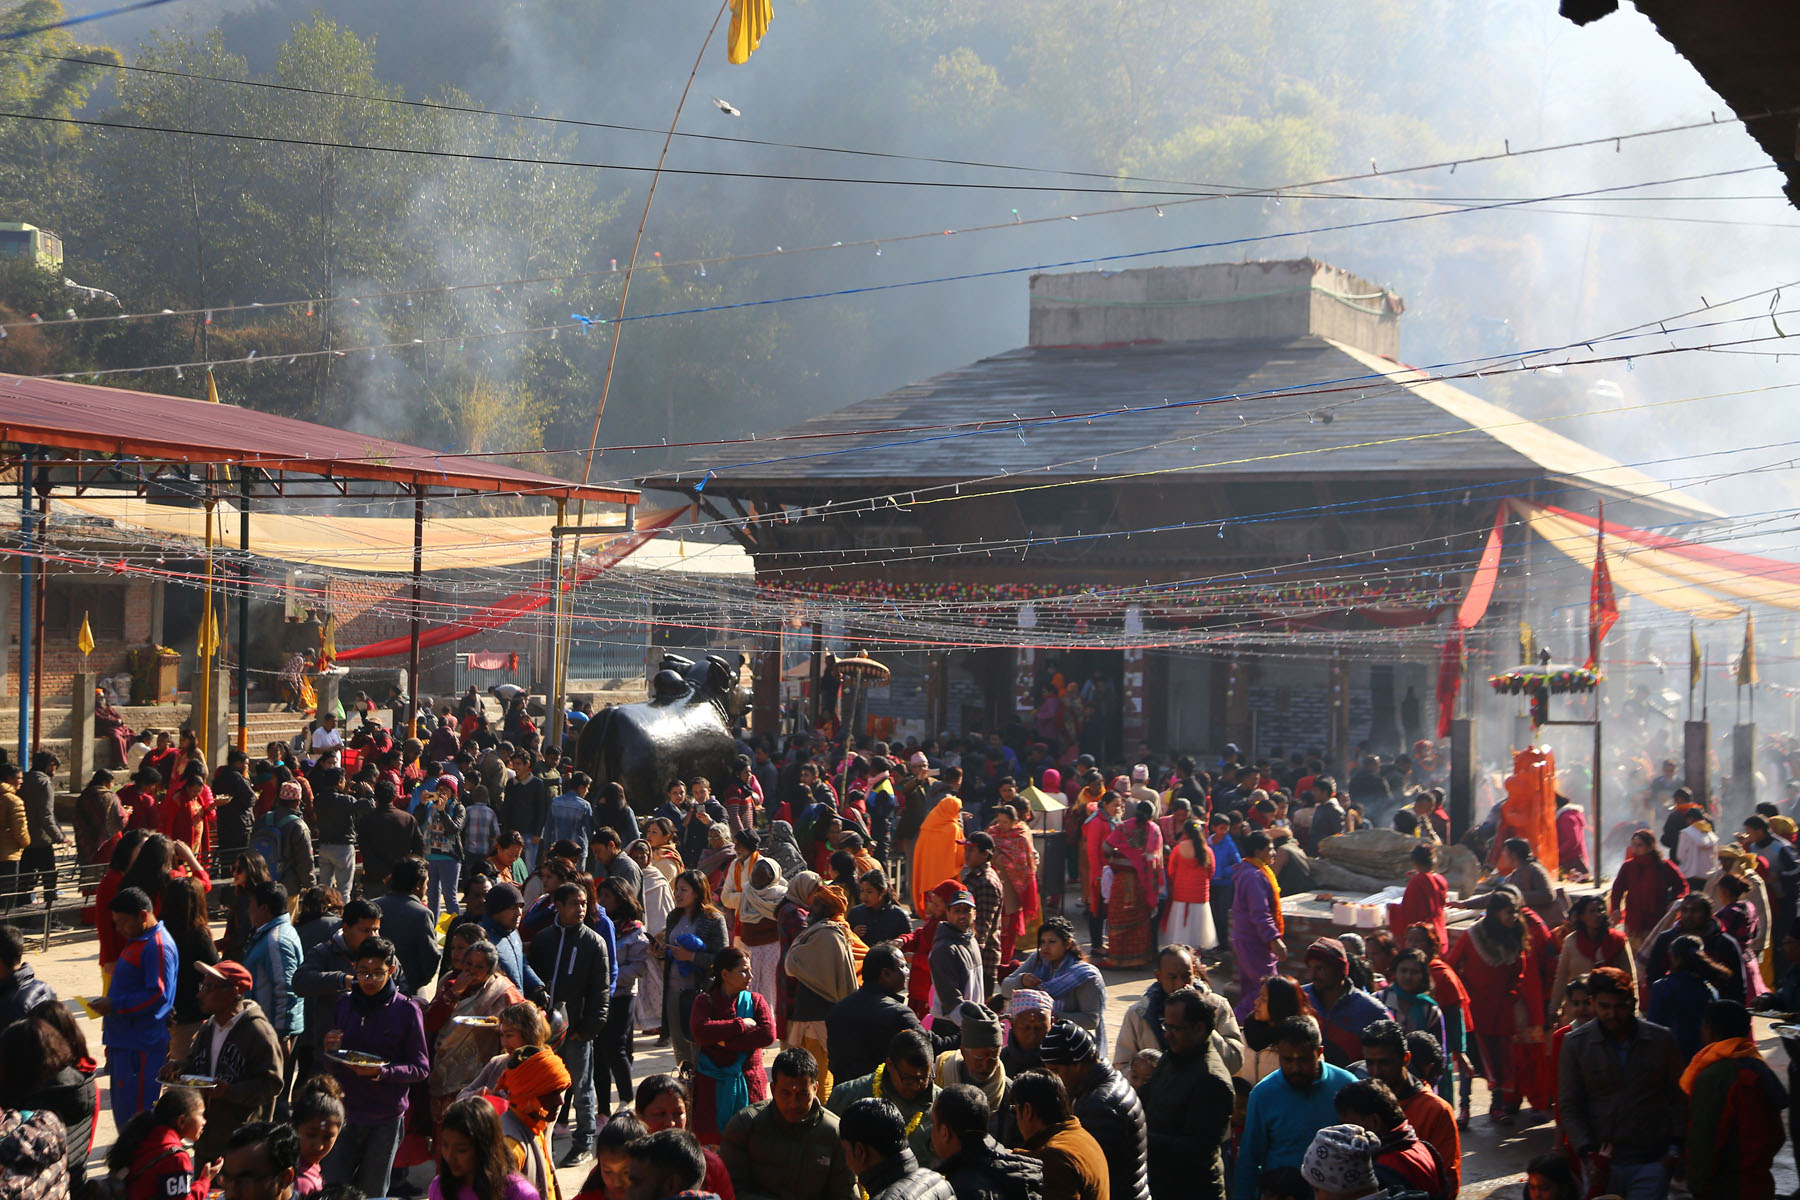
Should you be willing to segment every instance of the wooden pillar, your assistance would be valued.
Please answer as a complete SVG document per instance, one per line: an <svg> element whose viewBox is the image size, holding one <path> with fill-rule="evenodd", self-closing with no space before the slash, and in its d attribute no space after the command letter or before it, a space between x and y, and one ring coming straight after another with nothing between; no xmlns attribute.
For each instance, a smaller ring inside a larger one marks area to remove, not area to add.
<svg viewBox="0 0 1800 1200"><path fill-rule="evenodd" d="M1124 747L1148 738L1148 693L1146 683L1146 651L1140 647L1129 647L1123 650L1121 713L1121 739Z"/></svg>

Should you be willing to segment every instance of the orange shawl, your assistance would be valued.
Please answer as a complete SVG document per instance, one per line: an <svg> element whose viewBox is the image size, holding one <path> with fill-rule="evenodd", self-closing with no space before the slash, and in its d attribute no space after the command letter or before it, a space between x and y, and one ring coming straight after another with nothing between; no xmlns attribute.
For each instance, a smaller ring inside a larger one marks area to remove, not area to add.
<svg viewBox="0 0 1800 1200"><path fill-rule="evenodd" d="M1696 1078L1707 1067L1721 1060L1762 1057L1754 1040L1750 1038L1734 1038L1710 1043L1700 1050L1684 1071L1680 1079L1680 1085L1684 1093L1691 1095Z"/></svg>

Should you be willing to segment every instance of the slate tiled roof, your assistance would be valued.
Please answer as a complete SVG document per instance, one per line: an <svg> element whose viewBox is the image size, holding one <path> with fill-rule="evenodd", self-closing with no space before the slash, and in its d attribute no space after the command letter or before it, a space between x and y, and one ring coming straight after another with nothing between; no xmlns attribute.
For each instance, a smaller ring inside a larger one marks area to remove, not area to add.
<svg viewBox="0 0 1800 1200"><path fill-rule="evenodd" d="M1489 480L1550 476L1641 499L1694 516L1717 512L1583 446L1448 384L1427 382L1404 366L1314 335L1269 341L1021 348L995 355L781 430L783 434L846 434L814 440L747 443L708 452L643 483L647 486L691 488L708 474L708 492L972 479L1031 472L1037 480L1102 471L1143 473L1145 483L1160 483L1167 474L1248 481L1313 476L1346 479L1453 473ZM989 432L904 430L953 422L992 422Z"/></svg>

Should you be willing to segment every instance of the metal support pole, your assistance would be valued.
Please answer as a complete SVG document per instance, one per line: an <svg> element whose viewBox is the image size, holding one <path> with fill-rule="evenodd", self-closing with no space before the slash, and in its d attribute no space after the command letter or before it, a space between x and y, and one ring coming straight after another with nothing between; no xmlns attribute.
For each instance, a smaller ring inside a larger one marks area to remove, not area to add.
<svg viewBox="0 0 1800 1200"><path fill-rule="evenodd" d="M23 448L20 479L20 522L21 528L18 696L18 762L29 762L30 736L33 711L31 680L34 676L35 643L34 600L36 578L35 539L35 520L32 508L32 491L35 480L37 448L29 446Z"/></svg>
<svg viewBox="0 0 1800 1200"><path fill-rule="evenodd" d="M32 680L32 717L31 746L34 753L41 749L43 704L42 695L42 651L37 655L37 668ZM48 580L47 574L39 567L33 618L35 644L40 647L44 644L45 611ZM49 488L44 488L40 495L40 519L38 525L40 533L47 532L49 511ZM48 466L39 482L49 483Z"/></svg>
<svg viewBox="0 0 1800 1200"><path fill-rule="evenodd" d="M407 738L417 738L418 699L420 695L420 618L423 534L425 490L422 486L414 485L414 524L410 630L408 690Z"/></svg>
<svg viewBox="0 0 1800 1200"><path fill-rule="evenodd" d="M548 745L560 749L563 741L565 671L563 654L564 636L564 585L562 535L559 531L566 518L567 498L559 498L556 502L556 527L552 533L552 577L553 595L550 692L547 717Z"/></svg>
<svg viewBox="0 0 1800 1200"><path fill-rule="evenodd" d="M251 482L249 468L240 469L240 509L239 534L241 558L239 568L240 594L238 598L237 679L237 710L238 716L237 749L248 753L248 647L249 625L249 574Z"/></svg>
<svg viewBox="0 0 1800 1200"><path fill-rule="evenodd" d="M214 563L216 502L209 482L205 508L205 586L197 651L197 668L194 684L196 735L201 754L210 762L216 758L218 747L211 745L213 703L212 690L214 683L213 655L218 650L213 637L217 628L214 605Z"/></svg>
<svg viewBox="0 0 1800 1200"><path fill-rule="evenodd" d="M1602 722L1598 719L1599 697L1596 691L1595 698L1596 717L1593 728L1593 798L1595 811L1593 824L1595 877L1598 882L1604 882L1606 878L1605 865L1600 852L1605 828L1603 813Z"/></svg>

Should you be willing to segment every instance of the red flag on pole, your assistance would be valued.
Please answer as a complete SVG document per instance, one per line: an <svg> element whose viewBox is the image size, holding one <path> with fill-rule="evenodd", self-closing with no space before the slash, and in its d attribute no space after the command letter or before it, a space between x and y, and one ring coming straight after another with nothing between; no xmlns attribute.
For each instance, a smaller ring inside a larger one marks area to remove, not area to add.
<svg viewBox="0 0 1800 1200"><path fill-rule="evenodd" d="M1616 597L1606 562L1604 546L1604 505L1602 500L1596 534L1596 554L1590 591L1589 614L1589 652L1585 666L1591 669L1598 665L1601 645L1606 634L1617 620L1619 613Z"/></svg>

